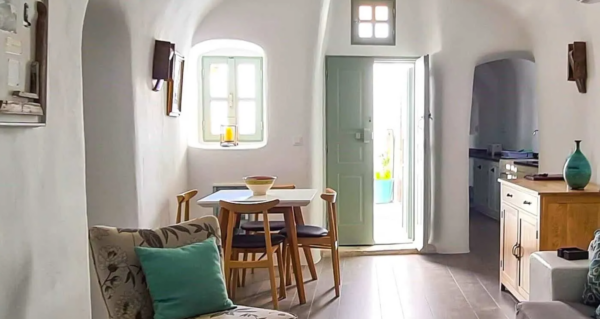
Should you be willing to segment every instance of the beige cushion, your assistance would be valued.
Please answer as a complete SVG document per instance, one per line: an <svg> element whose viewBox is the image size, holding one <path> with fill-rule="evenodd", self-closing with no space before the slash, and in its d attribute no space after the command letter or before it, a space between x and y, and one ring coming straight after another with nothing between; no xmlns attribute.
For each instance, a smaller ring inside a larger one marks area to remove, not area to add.
<svg viewBox="0 0 600 319"><path fill-rule="evenodd" d="M175 248L202 241L210 237L216 237L218 248L221 248L220 231L217 219L213 216L207 216L181 224L165 227L154 230L140 229L121 229L110 227L92 227L89 231L91 252L98 279L110 318L119 319L153 319L153 305L139 261L134 251L134 246L142 246L162 248ZM237 318L225 315L211 318Z"/></svg>

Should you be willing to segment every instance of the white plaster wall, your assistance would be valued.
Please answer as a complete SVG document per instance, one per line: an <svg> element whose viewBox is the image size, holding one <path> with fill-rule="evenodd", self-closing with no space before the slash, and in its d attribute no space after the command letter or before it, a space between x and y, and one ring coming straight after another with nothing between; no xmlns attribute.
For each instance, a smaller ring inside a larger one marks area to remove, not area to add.
<svg viewBox="0 0 600 319"><path fill-rule="evenodd" d="M319 36L321 8L321 1L290 0L284 1L260 0L251 1L239 0L226 0L217 7L203 20L194 37L194 44L213 39L233 39L251 42L263 48L266 58L266 73L267 97L268 142L265 147L253 150L209 150L192 147L188 149L189 179L190 187L199 189L200 195L210 194L214 183L242 182L244 176L258 174L276 175L279 183L292 183L305 188L311 187L311 126L315 53ZM194 215L212 214L212 210L194 207ZM296 137L302 137L304 142L302 146L292 146ZM306 214L307 220L312 221L312 214Z"/></svg>
<svg viewBox="0 0 600 319"><path fill-rule="evenodd" d="M597 172L600 168L600 141L597 137L599 113L598 102L600 95L598 79L600 52L597 48L600 44L600 22L597 18L600 14L600 4L585 5L572 1L549 0L541 3L528 2L523 4L509 3L518 12L527 18L534 40L534 51L536 59L538 84L540 144L540 171L554 173L561 172L566 158L574 148L574 139L583 139L582 149L591 162L594 175L592 181L600 182ZM576 41L588 41L588 94L578 94L575 84L567 81L567 44Z"/></svg>
<svg viewBox="0 0 600 319"><path fill-rule="evenodd" d="M396 30L397 34L395 46L385 46L351 45L351 0L332 0L331 5L331 14L328 24L328 40L326 46L326 54L332 56L341 55L397 57L418 57L436 52L441 45L436 17L436 0L422 0L418 1L402 0L396 0Z"/></svg>
<svg viewBox="0 0 600 319"><path fill-rule="evenodd" d="M88 1L51 0L50 4L48 72L48 124L45 128L29 129L16 128L10 129L0 128L0 206L0 244L2 255L0 259L0 318L90 318L89 285L89 276L87 264L87 234L84 153L84 139L81 72L81 38L84 13Z"/></svg>
<svg viewBox="0 0 600 319"><path fill-rule="evenodd" d="M440 253L468 252L468 159L470 110L475 66L498 58L515 57L532 59L535 54L539 113L541 171L559 172L575 138L584 138L584 150L592 162L595 170L600 168L600 140L594 139L597 132L595 121L600 115L596 106L600 93L593 89L598 84L596 61L600 55L593 47L600 32L596 18L600 12L600 5L583 5L574 1L550 0L542 2L532 0L516 1L496 0L480 1L454 0L398 1L398 40L395 47L350 46L350 0L332 0L326 53L330 55L418 56L431 53L433 84L434 170L433 232L430 241ZM299 63L283 68L288 72L293 68L301 78L306 78L299 56L308 56L307 37L315 38L316 10L307 11L313 4L304 2L302 9L289 1L281 3L264 2L256 6L238 1L226 1L199 30L197 40L224 37L241 38L261 31L262 35L249 37L267 50L268 44L280 41L287 50L276 50L274 58L283 59L280 54ZM292 120L305 120L300 110L310 102L291 102L295 107L287 112L272 111L269 120L286 124L272 130L278 134L274 145L280 152L272 152L272 148L254 152L209 152L195 149L190 151L190 186L199 187L202 193L210 193L210 185L217 181L238 181L240 176L258 171L284 176L284 182L308 182L301 173L288 175L279 165L266 169L256 162L273 155L279 161L284 153L290 164L318 162L318 156L291 146L290 131L305 132L319 120L315 117L301 129L289 125ZM577 93L574 84L566 81L566 44L578 40L589 41L590 91L586 96ZM306 83L279 75L276 80L279 97L291 89L306 92ZM222 171L213 170L214 163L222 163ZM280 62L270 72L277 74ZM300 22L304 24L292 27L292 22ZM281 105L278 97L272 105Z"/></svg>
<svg viewBox="0 0 600 319"><path fill-rule="evenodd" d="M166 117L166 89L153 93L151 79L154 39L166 40L176 43L176 49L186 57L189 50L194 31L201 20L219 1L165 0L92 0L86 16L84 35L84 83L86 134L87 182L89 186L88 217L90 225L104 224L114 226L152 228L173 223L175 219L176 205L175 195L187 190L187 158L186 105L183 105L183 115L179 118ZM92 305L94 318L106 318L106 311L100 295L94 271L92 275Z"/></svg>
<svg viewBox="0 0 600 319"><path fill-rule="evenodd" d="M429 242L441 253L459 253L469 251L468 240L468 205L469 163L468 159L469 135L474 70L476 65L491 59L499 52L517 56L523 51L531 50L530 39L513 12L493 1L439 0L418 1L402 0L397 1L397 39L395 47L350 46L350 1L333 1L329 39L327 55L411 56L431 55L433 85L432 89L433 141L433 175L432 232Z"/></svg>
<svg viewBox="0 0 600 319"><path fill-rule="evenodd" d="M328 40L328 20L331 15L331 0L322 0L317 38L317 43L314 52L314 67L313 78L311 119L310 140L311 179L310 186L321 191L327 187L326 182L325 165L326 161L325 152L325 124L323 120L325 117L325 47ZM319 225L327 225L325 205L323 201L317 200L312 203L310 207L311 215L311 223Z"/></svg>
<svg viewBox="0 0 600 319"><path fill-rule="evenodd" d="M115 3L108 1L99 1L91 0L88 6L83 31L82 55L83 59L83 85L86 152L86 179L88 223L92 225L104 225L124 227L138 227L138 210L135 168L135 127L132 77L131 62L132 58L131 45L131 35L125 14Z"/></svg>

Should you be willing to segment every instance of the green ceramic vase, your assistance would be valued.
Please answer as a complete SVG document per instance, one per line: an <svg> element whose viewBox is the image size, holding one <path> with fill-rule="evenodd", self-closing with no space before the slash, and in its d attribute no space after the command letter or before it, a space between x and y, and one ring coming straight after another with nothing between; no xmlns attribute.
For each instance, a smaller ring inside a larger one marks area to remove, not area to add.
<svg viewBox="0 0 600 319"><path fill-rule="evenodd" d="M566 182L572 190L581 190L585 188L590 181L592 173L590 163L580 149L581 140L575 141L576 145L576 149L574 153L568 158L565 164L563 173Z"/></svg>

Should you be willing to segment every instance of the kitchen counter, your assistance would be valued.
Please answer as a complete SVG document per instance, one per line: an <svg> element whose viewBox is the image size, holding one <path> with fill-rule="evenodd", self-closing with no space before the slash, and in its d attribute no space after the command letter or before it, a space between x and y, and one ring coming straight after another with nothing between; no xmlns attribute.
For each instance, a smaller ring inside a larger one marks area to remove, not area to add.
<svg viewBox="0 0 600 319"><path fill-rule="evenodd" d="M470 152L469 157L471 158L475 158L492 161L498 162L503 158L500 156L488 154L487 152L479 153L481 152Z"/></svg>
<svg viewBox="0 0 600 319"><path fill-rule="evenodd" d="M529 161L533 161L533 159L531 158L525 158L517 156L504 156L496 154L497 155L492 155L487 153L487 150L483 149L478 149L473 148L469 149L469 157L472 158L476 158L485 160L498 162L501 160L519 160L525 162ZM536 152L533 156L537 156Z"/></svg>
<svg viewBox="0 0 600 319"><path fill-rule="evenodd" d="M514 164L518 166L525 166L539 168L539 161L537 160L528 160L524 161L515 161Z"/></svg>

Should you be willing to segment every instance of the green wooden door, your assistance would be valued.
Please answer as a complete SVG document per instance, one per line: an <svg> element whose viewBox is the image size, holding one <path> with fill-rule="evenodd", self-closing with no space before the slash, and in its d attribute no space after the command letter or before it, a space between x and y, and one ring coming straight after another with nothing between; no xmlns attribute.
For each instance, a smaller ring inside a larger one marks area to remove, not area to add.
<svg viewBox="0 0 600 319"><path fill-rule="evenodd" d="M341 245L373 245L374 176L373 131L373 71L374 59L359 57L327 57L326 104L327 164L327 186L338 190L338 217L339 239Z"/></svg>

